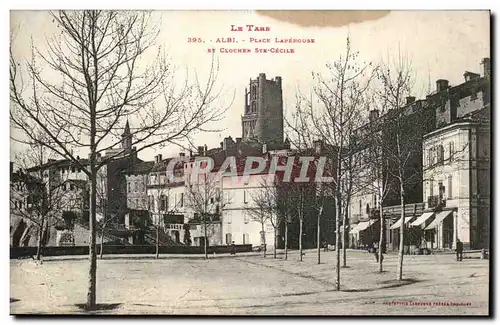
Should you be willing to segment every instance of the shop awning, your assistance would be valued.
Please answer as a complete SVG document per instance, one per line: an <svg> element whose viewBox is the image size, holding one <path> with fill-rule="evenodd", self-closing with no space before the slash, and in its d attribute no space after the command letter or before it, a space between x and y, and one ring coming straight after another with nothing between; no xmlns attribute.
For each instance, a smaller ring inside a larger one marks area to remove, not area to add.
<svg viewBox="0 0 500 325"><path fill-rule="evenodd" d="M359 233L361 231L365 230L369 227L374 224L375 221L369 220L371 221L359 222L350 232L351 234L355 233Z"/></svg>
<svg viewBox="0 0 500 325"><path fill-rule="evenodd" d="M411 226L420 226L425 223L426 219L427 220L434 215L434 212L425 212L427 213L423 213L421 216L411 223Z"/></svg>
<svg viewBox="0 0 500 325"><path fill-rule="evenodd" d="M397 222L390 227L390 229L396 229L401 227L401 217ZM405 217L405 225L409 222L410 222L413 217Z"/></svg>
<svg viewBox="0 0 500 325"><path fill-rule="evenodd" d="M442 211L437 214L436 217L432 223L431 221L431 224L424 229L426 230L433 229L437 227L448 215L452 214L452 211Z"/></svg>

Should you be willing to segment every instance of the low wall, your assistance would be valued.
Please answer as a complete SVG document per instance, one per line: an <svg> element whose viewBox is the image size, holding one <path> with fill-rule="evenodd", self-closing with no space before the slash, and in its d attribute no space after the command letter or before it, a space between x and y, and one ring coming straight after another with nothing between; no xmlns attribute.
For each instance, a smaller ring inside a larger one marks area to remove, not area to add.
<svg viewBox="0 0 500 325"><path fill-rule="evenodd" d="M152 245L132 245L128 246L110 245L104 245L104 255L115 254L155 254L156 250L156 246ZM89 254L89 246L81 246L61 247L53 246L43 248L42 253L43 256L85 255ZM200 246L159 246L159 254L204 254L204 247ZM37 247L10 247L10 258L13 259L24 257L28 257L36 255ZM209 254L218 253L231 253L231 246L211 246L207 248ZM235 245L235 251L238 253L252 251L252 245ZM98 254L100 251L100 245L96 245Z"/></svg>

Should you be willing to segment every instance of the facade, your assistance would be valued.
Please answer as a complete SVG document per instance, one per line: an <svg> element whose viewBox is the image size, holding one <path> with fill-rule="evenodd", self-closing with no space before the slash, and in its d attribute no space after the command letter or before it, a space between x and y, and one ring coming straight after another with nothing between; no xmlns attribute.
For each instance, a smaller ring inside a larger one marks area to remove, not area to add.
<svg viewBox="0 0 500 325"><path fill-rule="evenodd" d="M473 249L489 247L490 191L491 133L489 119L489 108L485 108L483 112L477 113L454 122L425 136L424 146L426 170L424 174L425 182L423 194L426 199L426 208L434 213L437 221L427 226L424 231L431 233L425 236L432 242L432 247L439 248L453 248L457 238L464 242L464 247Z"/></svg>
<svg viewBox="0 0 500 325"><path fill-rule="evenodd" d="M263 244L262 231L264 231L267 248L270 249L274 246L274 227L270 220L264 217L259 217L258 206L255 201L258 196L260 191L265 189L263 185L269 183L265 175L251 175L247 178L241 177L234 178L231 176L225 176L222 178L224 199L227 203L223 209L222 220L222 231L223 243L228 245L233 242L236 244L250 244L254 246L259 246Z"/></svg>
<svg viewBox="0 0 500 325"><path fill-rule="evenodd" d="M423 239L436 249L454 248L457 238L464 242L464 247L473 249L489 247L490 205L491 136L490 123L491 118L490 99L490 59L486 58L482 60L483 70L482 75L466 71L464 75L464 83L454 87L448 87L446 79L442 82L447 91L434 104L436 108L436 130L424 136L424 182L423 193L426 212L431 213L426 223L421 225Z"/></svg>
<svg viewBox="0 0 500 325"><path fill-rule="evenodd" d="M379 241L380 235L380 204L384 207L399 205L401 189L396 176L398 167L395 161L397 147L396 142L396 132L401 133L400 142L402 150L408 157L404 166L404 191L406 204L414 204L422 201L422 187L423 169L421 164L423 140L424 135L435 129L435 111L423 100L416 101L414 97L406 97L406 104L401 108L401 112L390 110L380 116L379 110L372 110L369 115L369 121L357 131L355 136L356 150L354 157L354 193L350 201L349 210L349 215L351 227L350 236L351 247L370 246ZM389 227L401 217L396 214L383 215L386 220L385 229L386 244L398 243L397 237L390 233ZM353 225L360 223L364 224L354 229Z"/></svg>
<svg viewBox="0 0 500 325"><path fill-rule="evenodd" d="M254 80L250 79L250 90L245 89L245 101L244 114L242 117L242 137L243 141L255 141L261 144L265 143L269 146L282 146L284 139L283 102L282 95L282 82L279 76L271 80L266 79L266 75L262 73Z"/></svg>
<svg viewBox="0 0 500 325"><path fill-rule="evenodd" d="M147 196L146 205L146 210L150 213L148 217L153 226L158 226L165 241L176 244L184 243L184 226L185 222L184 207L184 181L177 182L172 180L167 173L167 167L170 162L174 161L175 167L174 172L175 176L183 179L184 171L184 163L182 157L163 159L161 153L155 157L154 163L147 175L146 192ZM173 160L178 158L178 163Z"/></svg>
<svg viewBox="0 0 500 325"><path fill-rule="evenodd" d="M401 109L406 110L405 138L410 140L407 144L411 155L405 171L405 179L413 178L416 182L410 182L405 190L406 215L410 217L407 221L409 232L405 245L422 246L441 249L454 247L456 238L460 238L467 247L485 247L488 241L485 229L489 228L489 203L489 173L490 168L489 145L490 61L487 57L482 62L484 68L483 75L470 72L464 72L464 83L451 87L446 79L436 80L436 90L423 100L415 101L414 97L408 97L406 106ZM400 215L399 188L393 185L394 189L383 198L384 214L387 222L385 236L387 246L396 250L399 244L399 229ZM381 196L366 189L358 192L351 202L349 213L352 223L378 218ZM394 146L391 140L395 138L391 128L390 110L380 119L377 112L371 111L370 122L361 129L367 139L374 131L383 138L385 145ZM382 177L389 177L392 173L386 173L393 167L388 163L381 172ZM370 164L366 162L367 153L360 150L361 166ZM467 148L480 147L479 151L471 151ZM387 178L387 184L392 185L394 180ZM479 196L478 187L484 193ZM466 177L469 170L474 171ZM374 124L375 119L380 121Z"/></svg>

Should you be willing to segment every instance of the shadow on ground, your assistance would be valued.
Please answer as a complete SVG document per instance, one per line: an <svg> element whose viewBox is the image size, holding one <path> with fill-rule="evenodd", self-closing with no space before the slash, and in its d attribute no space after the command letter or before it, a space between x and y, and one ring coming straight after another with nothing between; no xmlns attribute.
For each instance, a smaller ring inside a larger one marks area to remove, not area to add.
<svg viewBox="0 0 500 325"><path fill-rule="evenodd" d="M121 306L123 304L119 303L104 303L102 304L97 304L94 308L90 309L87 308L87 304L75 304L75 306L79 308L79 310L87 312L100 311L105 311L114 310Z"/></svg>
<svg viewBox="0 0 500 325"><path fill-rule="evenodd" d="M379 287L371 288L349 289L345 289L340 291L347 292L367 292L386 289L395 288L404 286L416 283L426 281L424 280L420 280L412 278L408 278L400 281L398 280L388 280L375 283L376 284L383 284L383 286Z"/></svg>

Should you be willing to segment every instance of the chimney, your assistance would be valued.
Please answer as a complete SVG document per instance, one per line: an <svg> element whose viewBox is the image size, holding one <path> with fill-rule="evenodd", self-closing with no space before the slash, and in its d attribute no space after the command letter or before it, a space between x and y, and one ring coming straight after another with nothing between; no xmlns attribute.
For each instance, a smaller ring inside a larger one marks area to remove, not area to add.
<svg viewBox="0 0 500 325"><path fill-rule="evenodd" d="M236 138L236 149L238 153L240 153L241 147L241 142L242 138Z"/></svg>
<svg viewBox="0 0 500 325"><path fill-rule="evenodd" d="M223 149L224 149L224 142L220 142L220 148Z"/></svg>
<svg viewBox="0 0 500 325"><path fill-rule="evenodd" d="M466 70L464 74L463 74L465 81L466 82L470 80L472 80L476 78L479 78L480 76L479 74L467 71Z"/></svg>
<svg viewBox="0 0 500 325"><path fill-rule="evenodd" d="M185 153L184 152L180 152L179 155L181 157L185 157Z"/></svg>
<svg viewBox="0 0 500 325"><path fill-rule="evenodd" d="M483 71L484 77L490 78L491 74L491 63L490 58L484 58L481 63L483 66Z"/></svg>
<svg viewBox="0 0 500 325"><path fill-rule="evenodd" d="M190 157L194 156L193 155L193 152L191 148L189 152L190 153Z"/></svg>
<svg viewBox="0 0 500 325"><path fill-rule="evenodd" d="M206 144L204 146L204 155L206 155L208 151L208 148Z"/></svg>
<svg viewBox="0 0 500 325"><path fill-rule="evenodd" d="M436 81L436 90L438 93L448 88L449 84L448 80L442 79L440 79Z"/></svg>
<svg viewBox="0 0 500 325"><path fill-rule="evenodd" d="M262 147L262 153L267 153L267 144L264 143Z"/></svg>
<svg viewBox="0 0 500 325"><path fill-rule="evenodd" d="M79 155L78 157L77 155L76 160L78 160L79 162L80 159Z"/></svg>
<svg viewBox="0 0 500 325"><path fill-rule="evenodd" d="M234 145L234 142L231 136L227 137L226 137L223 142L223 150L227 150Z"/></svg>
<svg viewBox="0 0 500 325"><path fill-rule="evenodd" d="M162 161L162 154L157 154L159 155L155 156L155 160L157 164L158 163Z"/></svg>
<svg viewBox="0 0 500 325"><path fill-rule="evenodd" d="M204 154L204 147L202 146L198 146L198 155L203 156Z"/></svg>
<svg viewBox="0 0 500 325"><path fill-rule="evenodd" d="M414 100L417 99L413 96L409 96L407 97L406 98L406 103L407 105L412 103L416 101Z"/></svg>
<svg viewBox="0 0 500 325"><path fill-rule="evenodd" d="M379 117L379 110L375 109L369 112L369 121L372 122L378 119Z"/></svg>

